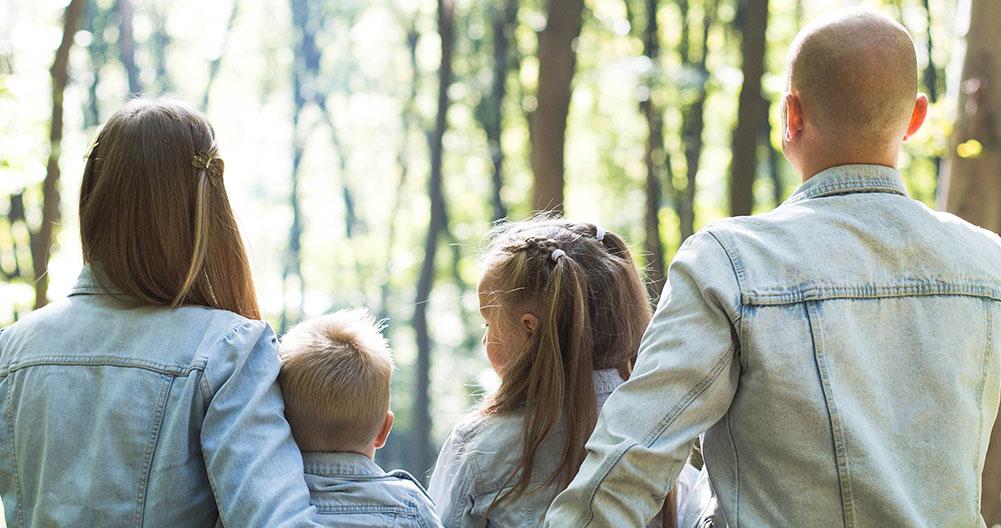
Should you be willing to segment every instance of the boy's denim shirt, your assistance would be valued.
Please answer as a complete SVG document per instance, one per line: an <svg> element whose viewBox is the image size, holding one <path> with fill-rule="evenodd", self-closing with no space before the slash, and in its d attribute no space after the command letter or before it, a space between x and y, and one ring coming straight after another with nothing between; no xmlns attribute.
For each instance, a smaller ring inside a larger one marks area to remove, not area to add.
<svg viewBox="0 0 1001 528"><path fill-rule="evenodd" d="M415 478L405 471L399 470L384 472L380 466L366 456L354 453L305 452L303 456L305 467L305 478L310 491L311 502L316 508L315 521L324 526L351 528L374 527L425 528L437 528L441 526L433 504L427 493Z"/></svg>
<svg viewBox="0 0 1001 528"><path fill-rule="evenodd" d="M308 491L302 476L302 460L284 416L284 407L276 380L279 369L275 336L264 322L249 320L227 311L196 307L134 307L100 287L87 267L69 297L30 314L0 334L0 486L7 526L191 527L213 527L217 521L228 527L314 526Z"/></svg>
<svg viewBox="0 0 1001 528"><path fill-rule="evenodd" d="M980 477L1001 394L1001 238L948 214L936 212L907 197L898 172L884 166L856 165L831 168L812 177L786 202L770 214L721 220L684 242L669 271L669 283L643 341L634 375L607 400L588 445L589 453L572 485L555 500L546 520L547 527L641 526L653 513L684 462L689 441L706 430L703 454L729 527L984 527L980 514Z"/></svg>

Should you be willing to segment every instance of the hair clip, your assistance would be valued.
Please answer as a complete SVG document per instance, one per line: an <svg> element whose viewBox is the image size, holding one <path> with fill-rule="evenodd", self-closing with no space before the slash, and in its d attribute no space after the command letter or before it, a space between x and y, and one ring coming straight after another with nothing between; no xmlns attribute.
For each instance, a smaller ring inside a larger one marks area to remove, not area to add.
<svg viewBox="0 0 1001 528"><path fill-rule="evenodd" d="M214 157L207 151L202 151L194 156L192 160L192 166L196 168L205 170L209 169L211 162Z"/></svg>
<svg viewBox="0 0 1001 528"><path fill-rule="evenodd" d="M605 230L601 228L596 226L596 230L595 239L596 240L600 242L603 241L604 235L605 237L606 231Z"/></svg>
<svg viewBox="0 0 1001 528"><path fill-rule="evenodd" d="M195 155L192 161L192 166L200 170L206 170L211 178L216 179L221 178L223 174L224 168L223 160L215 155L215 149L208 151L203 151Z"/></svg>
<svg viewBox="0 0 1001 528"><path fill-rule="evenodd" d="M566 254L564 250L560 249L556 249L552 252L551 257L554 262L557 262L559 258L565 256Z"/></svg>

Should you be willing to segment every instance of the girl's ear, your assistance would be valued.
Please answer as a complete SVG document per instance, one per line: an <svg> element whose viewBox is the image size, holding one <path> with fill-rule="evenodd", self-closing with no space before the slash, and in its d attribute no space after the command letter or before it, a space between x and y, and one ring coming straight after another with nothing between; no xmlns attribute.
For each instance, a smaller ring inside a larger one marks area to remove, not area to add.
<svg viewBox="0 0 1001 528"><path fill-rule="evenodd" d="M526 330L528 336L533 335L537 329L539 325L538 318L534 315L530 313L526 313L522 315L521 320L523 326Z"/></svg>

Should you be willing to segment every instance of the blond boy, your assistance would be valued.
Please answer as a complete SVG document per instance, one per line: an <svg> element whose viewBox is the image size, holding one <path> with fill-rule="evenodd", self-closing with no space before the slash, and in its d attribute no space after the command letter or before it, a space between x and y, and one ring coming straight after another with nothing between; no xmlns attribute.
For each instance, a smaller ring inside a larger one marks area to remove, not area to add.
<svg viewBox="0 0 1001 528"><path fill-rule="evenodd" d="M306 481L310 489L311 501L317 508L316 521L327 526L350 527L395 525L419 527L440 526L433 504L424 489L413 476L402 470L386 472L373 461L376 450L384 446L392 428L394 417L390 407L391 376L394 367L388 344L375 321L365 309L341 311L302 322L285 335L279 348L282 364L279 379L286 405L285 412L303 456Z"/></svg>

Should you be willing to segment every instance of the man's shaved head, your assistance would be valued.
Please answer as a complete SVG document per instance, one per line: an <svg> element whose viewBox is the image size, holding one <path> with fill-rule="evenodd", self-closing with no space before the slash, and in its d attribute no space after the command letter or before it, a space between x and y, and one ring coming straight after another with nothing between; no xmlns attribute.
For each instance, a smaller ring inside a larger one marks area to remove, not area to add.
<svg viewBox="0 0 1001 528"><path fill-rule="evenodd" d="M858 9L837 10L813 21L798 34L790 50L788 66L789 90L799 96L804 120L816 128L818 135L828 139L832 144L849 148L881 148L903 137L914 109L917 86L917 67L914 45L907 31L897 22L873 11Z"/></svg>

